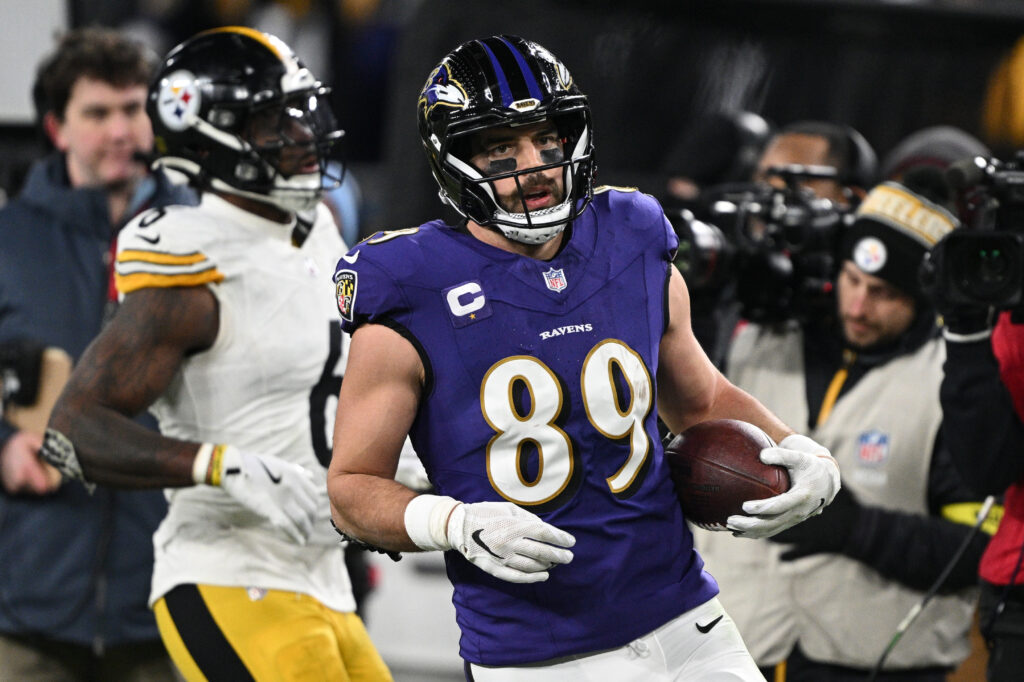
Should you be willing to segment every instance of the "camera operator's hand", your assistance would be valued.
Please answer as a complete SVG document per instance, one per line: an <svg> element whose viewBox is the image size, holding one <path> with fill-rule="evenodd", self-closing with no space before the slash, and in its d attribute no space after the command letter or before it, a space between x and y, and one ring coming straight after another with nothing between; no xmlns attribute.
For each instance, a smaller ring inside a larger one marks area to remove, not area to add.
<svg viewBox="0 0 1024 682"><path fill-rule="evenodd" d="M976 308L961 306L940 312L942 316L943 336L947 341L958 342L969 342L981 340L987 338L991 335L993 317L993 312L990 307Z"/></svg>
<svg viewBox="0 0 1024 682"><path fill-rule="evenodd" d="M948 341L957 342L970 342L985 339L990 336L995 317L993 309L989 306L964 303L953 303L947 300L942 294L941 287L936 287L931 296L937 312L941 317L941 321L943 337Z"/></svg>
<svg viewBox="0 0 1024 682"><path fill-rule="evenodd" d="M946 261L945 251L948 235L937 243L925 257L921 267L921 278L925 291L931 300L937 312L942 318L943 336L947 341L958 342L969 342L984 339L990 335L994 319L993 309L989 306L954 303L947 299L944 292L945 286L941 280L947 275L940 272L940 265Z"/></svg>
<svg viewBox="0 0 1024 682"><path fill-rule="evenodd" d="M5 492L12 495L21 494L46 495L58 489L62 479L59 472L40 458L39 453L42 443L42 437L35 433L19 430L12 435L0 450L0 479Z"/></svg>
<svg viewBox="0 0 1024 682"><path fill-rule="evenodd" d="M861 514L862 507L853 494L844 487L839 490L831 504L826 507L821 514L810 518L769 538L770 541L794 545L780 556L784 562L820 553L841 553L846 546Z"/></svg>

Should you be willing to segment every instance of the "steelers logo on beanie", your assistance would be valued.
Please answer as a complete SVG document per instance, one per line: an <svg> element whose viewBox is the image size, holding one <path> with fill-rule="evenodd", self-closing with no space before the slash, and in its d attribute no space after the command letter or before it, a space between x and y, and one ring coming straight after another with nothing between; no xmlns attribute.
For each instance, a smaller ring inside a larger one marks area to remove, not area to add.
<svg viewBox="0 0 1024 682"><path fill-rule="evenodd" d="M923 294L918 279L918 270L924 255L946 234L959 225L957 219L947 210L896 182L886 182L872 189L857 209L853 222L847 230L843 240L842 257L852 261L864 272L882 279L915 298L921 298Z"/></svg>

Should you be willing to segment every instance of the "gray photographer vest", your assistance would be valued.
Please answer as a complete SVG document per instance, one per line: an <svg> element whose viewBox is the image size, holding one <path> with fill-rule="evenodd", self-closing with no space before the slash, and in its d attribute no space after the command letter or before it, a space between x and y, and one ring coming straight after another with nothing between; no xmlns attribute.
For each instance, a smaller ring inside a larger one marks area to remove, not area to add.
<svg viewBox="0 0 1024 682"><path fill-rule="evenodd" d="M728 533L697 531L695 542L708 570L721 585L720 599L736 623L758 665L773 665L785 659L797 641L811 660L861 668L872 668L910 609L923 598L923 593L886 579L865 564L837 554L818 554L785 563L778 558L788 546L763 540L738 539ZM932 450L941 420L939 392L945 348L938 339L870 371L838 400L826 421L808 435L832 451L841 469L843 485L864 504L927 516L927 489ZM729 355L729 379L761 401L791 427L805 431L808 421L801 331L796 326L778 334L750 324L737 335ZM969 654L968 634L976 593L973 589L933 598L887 658L886 669L956 665Z"/></svg>

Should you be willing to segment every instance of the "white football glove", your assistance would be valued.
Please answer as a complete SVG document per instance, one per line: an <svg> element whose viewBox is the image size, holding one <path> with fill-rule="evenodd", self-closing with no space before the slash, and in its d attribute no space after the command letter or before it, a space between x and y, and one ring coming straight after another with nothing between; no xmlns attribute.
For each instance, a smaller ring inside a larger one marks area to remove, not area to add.
<svg viewBox="0 0 1024 682"><path fill-rule="evenodd" d="M736 535L749 538L763 538L772 536L814 515L820 514L826 505L831 503L841 486L838 466L827 449L806 436L794 434L785 438L776 446L763 449L760 454L761 461L767 464L782 465L788 469L791 484L788 491L768 499L743 502L743 510L747 515L732 515L727 520L727 526Z"/></svg>
<svg viewBox="0 0 1024 682"><path fill-rule="evenodd" d="M299 465L273 456L245 453L232 446L215 446L203 445L200 450L193 465L193 478L198 482L221 487L225 492L246 508L271 522L298 543L304 544L312 531L318 512L318 489L311 472Z"/></svg>
<svg viewBox="0 0 1024 682"><path fill-rule="evenodd" d="M536 515L508 502L485 502L465 504L448 497L421 494L411 501L405 511L406 530L414 543L422 549L457 550L476 566L499 579L516 583L531 583L548 580L548 570L555 565L569 563L574 556L567 548L575 545L575 537L545 522Z"/></svg>

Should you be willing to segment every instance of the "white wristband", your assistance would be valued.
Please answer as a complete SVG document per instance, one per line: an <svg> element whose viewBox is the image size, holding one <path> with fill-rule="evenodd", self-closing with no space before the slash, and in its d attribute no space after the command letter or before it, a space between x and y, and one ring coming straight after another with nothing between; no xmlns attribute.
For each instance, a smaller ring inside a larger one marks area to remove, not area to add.
<svg viewBox="0 0 1024 682"><path fill-rule="evenodd" d="M450 497L424 494L414 498L408 503L404 513L404 522L406 531L413 543L422 550L447 550L452 548L447 539L446 530L447 522L452 510L462 503Z"/></svg>
<svg viewBox="0 0 1024 682"><path fill-rule="evenodd" d="M945 340L956 343L972 343L990 338L993 330L990 328L970 333L959 333L953 332L944 327L942 330L942 334Z"/></svg>
<svg viewBox="0 0 1024 682"><path fill-rule="evenodd" d="M215 446L210 443L205 443L200 446L194 459L192 469L192 475L194 483L198 485L208 483L208 476L211 458Z"/></svg>

